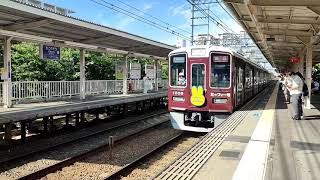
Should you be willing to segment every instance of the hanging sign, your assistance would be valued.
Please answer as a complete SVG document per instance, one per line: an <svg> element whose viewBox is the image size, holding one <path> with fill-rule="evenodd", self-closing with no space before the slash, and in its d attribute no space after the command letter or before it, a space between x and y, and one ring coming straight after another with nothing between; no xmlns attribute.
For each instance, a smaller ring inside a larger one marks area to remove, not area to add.
<svg viewBox="0 0 320 180"><path fill-rule="evenodd" d="M131 63L130 66L130 79L141 79L141 64L135 63Z"/></svg>
<svg viewBox="0 0 320 180"><path fill-rule="evenodd" d="M154 66L155 65L147 64L145 66L145 71L146 75L148 78L153 79L154 77Z"/></svg>
<svg viewBox="0 0 320 180"><path fill-rule="evenodd" d="M118 61L120 62L116 62L115 69L115 76L117 80L122 80L124 76L124 68L123 70L124 66L124 62Z"/></svg>
<svg viewBox="0 0 320 180"><path fill-rule="evenodd" d="M41 59L56 60L60 60L61 56L60 49L60 47L51 46L47 45L41 45L40 52L40 57Z"/></svg>

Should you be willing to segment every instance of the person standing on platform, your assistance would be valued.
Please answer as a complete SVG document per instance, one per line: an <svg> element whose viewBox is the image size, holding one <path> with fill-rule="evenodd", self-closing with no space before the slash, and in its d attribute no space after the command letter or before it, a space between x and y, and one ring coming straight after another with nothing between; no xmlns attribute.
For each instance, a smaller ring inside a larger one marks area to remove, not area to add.
<svg viewBox="0 0 320 180"><path fill-rule="evenodd" d="M149 83L149 81L147 75L145 74L143 78L143 85L144 89L143 87L143 93L146 94L147 94L148 89L150 88Z"/></svg>
<svg viewBox="0 0 320 180"><path fill-rule="evenodd" d="M303 81L296 73L292 72L291 75L292 79L292 83L288 85L288 88L290 92L292 99L293 116L292 119L295 120L301 120L302 112L302 99L301 101L303 86Z"/></svg>
<svg viewBox="0 0 320 180"><path fill-rule="evenodd" d="M288 88L288 84L290 84L292 83L288 81L291 81L291 77L290 80L288 74L285 74L284 78L282 79L284 79L282 84L282 88L284 92L285 97L285 101L289 104L290 104L290 94Z"/></svg>

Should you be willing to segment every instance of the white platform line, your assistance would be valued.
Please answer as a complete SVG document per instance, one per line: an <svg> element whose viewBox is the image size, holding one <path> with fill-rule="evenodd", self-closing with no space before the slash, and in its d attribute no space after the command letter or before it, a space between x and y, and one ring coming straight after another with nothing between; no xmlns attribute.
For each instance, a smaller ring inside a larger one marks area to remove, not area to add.
<svg viewBox="0 0 320 180"><path fill-rule="evenodd" d="M233 180L263 180L265 176L267 164L267 160L269 151L269 147L271 136L274 117L275 111L276 99L277 101L278 83L274 89L270 99L269 100L255 129L248 144L242 157L238 165L236 170L233 175Z"/></svg>

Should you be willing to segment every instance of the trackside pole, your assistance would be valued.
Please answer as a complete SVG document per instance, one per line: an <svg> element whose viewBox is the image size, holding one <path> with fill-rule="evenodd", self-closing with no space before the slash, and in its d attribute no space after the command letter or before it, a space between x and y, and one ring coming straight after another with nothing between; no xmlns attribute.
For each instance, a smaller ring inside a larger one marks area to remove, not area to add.
<svg viewBox="0 0 320 180"><path fill-rule="evenodd" d="M80 99L85 99L85 51L84 49L80 49Z"/></svg>
<svg viewBox="0 0 320 180"><path fill-rule="evenodd" d="M128 57L130 56L126 55L125 58L125 59L123 67L123 94L128 94L128 81L127 83L128 75Z"/></svg>
<svg viewBox="0 0 320 180"><path fill-rule="evenodd" d="M9 108L12 107L12 90L11 71L11 41L12 37L5 37L4 40L4 52L3 56L4 60L4 72L2 72L1 77L4 81L3 94L3 103L5 108Z"/></svg>

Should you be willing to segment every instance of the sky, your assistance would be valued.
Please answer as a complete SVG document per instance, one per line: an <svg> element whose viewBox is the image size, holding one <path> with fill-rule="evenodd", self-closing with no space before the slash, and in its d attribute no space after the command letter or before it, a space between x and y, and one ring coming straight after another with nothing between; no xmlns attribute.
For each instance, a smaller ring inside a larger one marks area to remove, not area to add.
<svg viewBox="0 0 320 180"><path fill-rule="evenodd" d="M107 2L113 4L138 15L160 23L158 20L153 19L148 15L152 15L160 20L176 27L175 31L188 37L191 37L191 5L185 0L130 0L75 0L42 0L45 2L76 11L72 16L113 28L127 32L160 42L172 45L175 45L177 40L177 36L149 25L141 22L128 16L124 15L106 7L93 2L91 1L96 1L102 3ZM228 26L232 28L234 32L240 32L242 28L217 4L213 4L211 7L212 12ZM224 32L220 28L212 24L210 26L210 34L217 35ZM139 9L140 11L131 8L121 3L121 1L133 7ZM207 32L198 28L196 33L205 33Z"/></svg>

